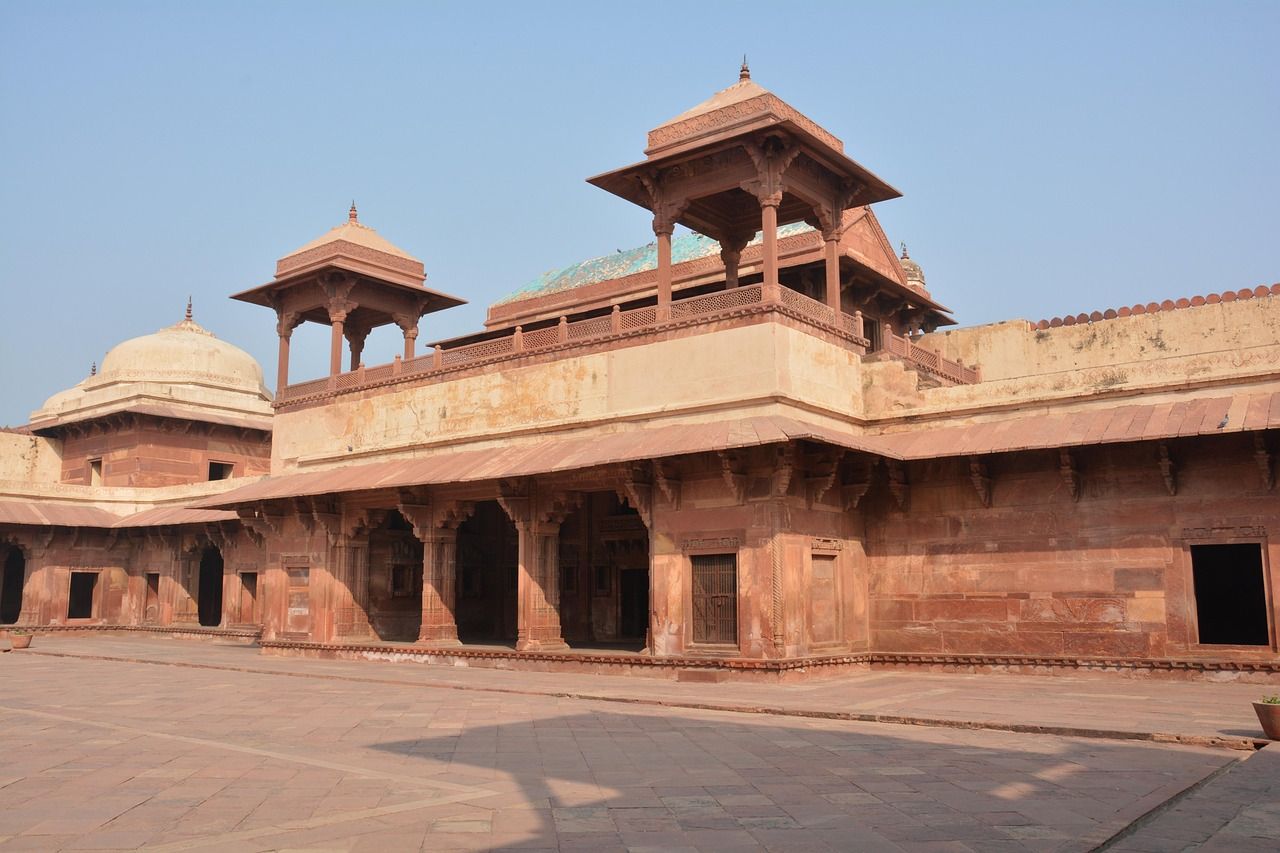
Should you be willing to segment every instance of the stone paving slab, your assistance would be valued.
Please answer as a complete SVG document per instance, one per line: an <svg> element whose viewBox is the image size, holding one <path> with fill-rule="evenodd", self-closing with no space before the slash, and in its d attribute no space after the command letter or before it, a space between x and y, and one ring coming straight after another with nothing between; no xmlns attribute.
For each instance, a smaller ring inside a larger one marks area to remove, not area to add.
<svg viewBox="0 0 1280 853"><path fill-rule="evenodd" d="M334 673L398 667L282 660L288 674L18 653L0 655L0 850L172 850L665 850L1072 851L1185 840L1183 810L1211 828L1205 837L1219 849L1250 849L1274 834L1274 766L1257 760L1271 754L1151 743L771 716L405 683L364 681ZM171 641L149 655L157 660L174 651L215 664L226 649ZM483 673L517 686L525 674ZM229 659L261 660L241 647ZM325 677L298 677L320 665ZM656 681L648 689L686 688ZM1222 821L1225 803L1240 805Z"/></svg>
<svg viewBox="0 0 1280 853"><path fill-rule="evenodd" d="M1049 676L878 671L794 684L693 683L633 677L527 672L431 665L417 662L337 661L268 656L240 644L118 636L88 637L39 636L31 652L105 657L278 673L294 676L351 678L462 689L603 699L612 701L667 704L674 707L717 708L794 715L833 715L851 719L1043 730L1048 733L1182 741L1252 748L1263 740L1251 702L1274 688L1269 685L1223 681L1191 681L1125 678L1107 674L1064 674Z"/></svg>

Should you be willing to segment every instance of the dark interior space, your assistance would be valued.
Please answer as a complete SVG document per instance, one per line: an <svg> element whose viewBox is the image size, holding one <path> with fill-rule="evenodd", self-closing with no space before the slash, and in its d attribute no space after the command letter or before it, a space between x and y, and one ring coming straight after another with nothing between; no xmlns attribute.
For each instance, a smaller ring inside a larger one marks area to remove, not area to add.
<svg viewBox="0 0 1280 853"><path fill-rule="evenodd" d="M371 626L380 640L392 642L417 642L421 626L424 546L414 535L411 524L397 511L391 510L377 527L370 531L369 613Z"/></svg>
<svg viewBox="0 0 1280 853"><path fill-rule="evenodd" d="M1253 543L1241 544L1191 545L1199 643L1206 644L1267 646L1269 642L1261 546Z"/></svg>
<svg viewBox="0 0 1280 853"><path fill-rule="evenodd" d="M98 572L72 572L70 578L70 585L67 618L72 619L84 619L91 618L93 614L93 597L98 578Z"/></svg>
<svg viewBox="0 0 1280 853"><path fill-rule="evenodd" d="M18 621L21 611L25 569L25 557L18 547L10 547L4 558L3 569L3 577L0 581L0 624L13 624Z"/></svg>
<svg viewBox="0 0 1280 853"><path fill-rule="evenodd" d="M200 626L217 627L222 622L223 573L223 558L217 547L208 547L202 552L199 571L198 612Z"/></svg>
<svg viewBox="0 0 1280 853"><path fill-rule="evenodd" d="M474 514L459 526L457 537L456 619L460 640L465 643L509 643L515 640L517 628L517 558L518 536L516 528L496 501L477 502Z"/></svg>

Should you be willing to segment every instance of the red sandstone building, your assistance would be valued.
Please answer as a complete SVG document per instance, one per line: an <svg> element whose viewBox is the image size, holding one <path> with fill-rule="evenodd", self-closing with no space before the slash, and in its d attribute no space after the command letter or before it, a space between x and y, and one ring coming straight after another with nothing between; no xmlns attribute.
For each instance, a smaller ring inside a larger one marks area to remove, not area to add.
<svg viewBox="0 0 1280 853"><path fill-rule="evenodd" d="M738 83L650 132L644 160L589 180L653 213L654 243L552 272L492 307L482 332L419 347L420 318L463 302L426 286L423 264L350 215L347 222L279 261L273 280L234 296L274 311L280 347L275 400L252 358L186 320L111 350L98 373L46 402L24 429L0 434L0 623L54 630L143 630L259 636L269 652L645 672L776 675L874 665L1085 667L1276 676L1280 511L1273 458L1280 448L1280 285L1042 321L959 328L926 288L920 266L893 251L870 206L899 193L846 155L841 140L750 80L745 68ZM304 321L332 328L329 376L290 376L290 335ZM405 351L390 364L367 366L360 359L367 334L384 325L400 329Z"/></svg>

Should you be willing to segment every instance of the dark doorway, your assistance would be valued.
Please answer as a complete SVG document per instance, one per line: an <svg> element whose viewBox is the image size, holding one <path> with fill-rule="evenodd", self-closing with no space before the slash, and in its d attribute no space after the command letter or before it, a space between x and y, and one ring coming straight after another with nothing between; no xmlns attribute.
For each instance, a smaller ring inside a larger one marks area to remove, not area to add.
<svg viewBox="0 0 1280 853"><path fill-rule="evenodd" d="M465 643L510 643L515 641L517 627L517 592L518 588L517 559L518 535L515 526L496 501L477 502L474 514L459 526L457 538L457 566L455 615L460 640Z"/></svg>
<svg viewBox="0 0 1280 853"><path fill-rule="evenodd" d="M3 577L0 583L0 624L13 624L18 621L21 611L25 571L25 556L19 548L11 547L5 557L3 567Z"/></svg>
<svg viewBox="0 0 1280 853"><path fill-rule="evenodd" d="M217 547L206 547L202 553L199 570L198 607L199 624L208 627L216 627L222 623L223 575L223 558Z"/></svg>
<svg viewBox="0 0 1280 853"><path fill-rule="evenodd" d="M629 569L621 572L620 595L620 629L619 633L621 638L643 638L647 635L648 615L648 569Z"/></svg>
<svg viewBox="0 0 1280 853"><path fill-rule="evenodd" d="M160 577L159 573L146 573L146 587L143 622L147 624L154 624L158 622L160 617L159 596Z"/></svg>
<svg viewBox="0 0 1280 853"><path fill-rule="evenodd" d="M1199 643L1262 646L1270 645L1261 545L1251 544L1234 544L1195 545L1190 547L1195 593Z"/></svg>
<svg viewBox="0 0 1280 853"><path fill-rule="evenodd" d="M94 594L98 578L98 572L72 572L70 578L67 619L87 619L93 617L93 604Z"/></svg>

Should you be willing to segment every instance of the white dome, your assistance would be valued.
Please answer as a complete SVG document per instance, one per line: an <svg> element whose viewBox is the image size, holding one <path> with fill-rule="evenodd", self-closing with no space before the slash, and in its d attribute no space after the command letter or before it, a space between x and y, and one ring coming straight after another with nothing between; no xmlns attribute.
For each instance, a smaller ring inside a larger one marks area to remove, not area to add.
<svg viewBox="0 0 1280 853"><path fill-rule="evenodd" d="M111 349L104 358L97 376L90 379L88 385L98 386L119 382L160 382L168 384L185 383L208 385L267 396L261 367L251 355L235 346L219 339L189 318L152 334L130 339Z"/></svg>
<svg viewBox="0 0 1280 853"><path fill-rule="evenodd" d="M194 322L189 313L183 321L155 333L128 340L111 349L102 361L101 369L73 387L52 396L31 417L31 427L41 429L97 418L117 412L131 412L240 425L269 431L271 418L271 395L263 383L263 371L252 355L218 338Z"/></svg>

